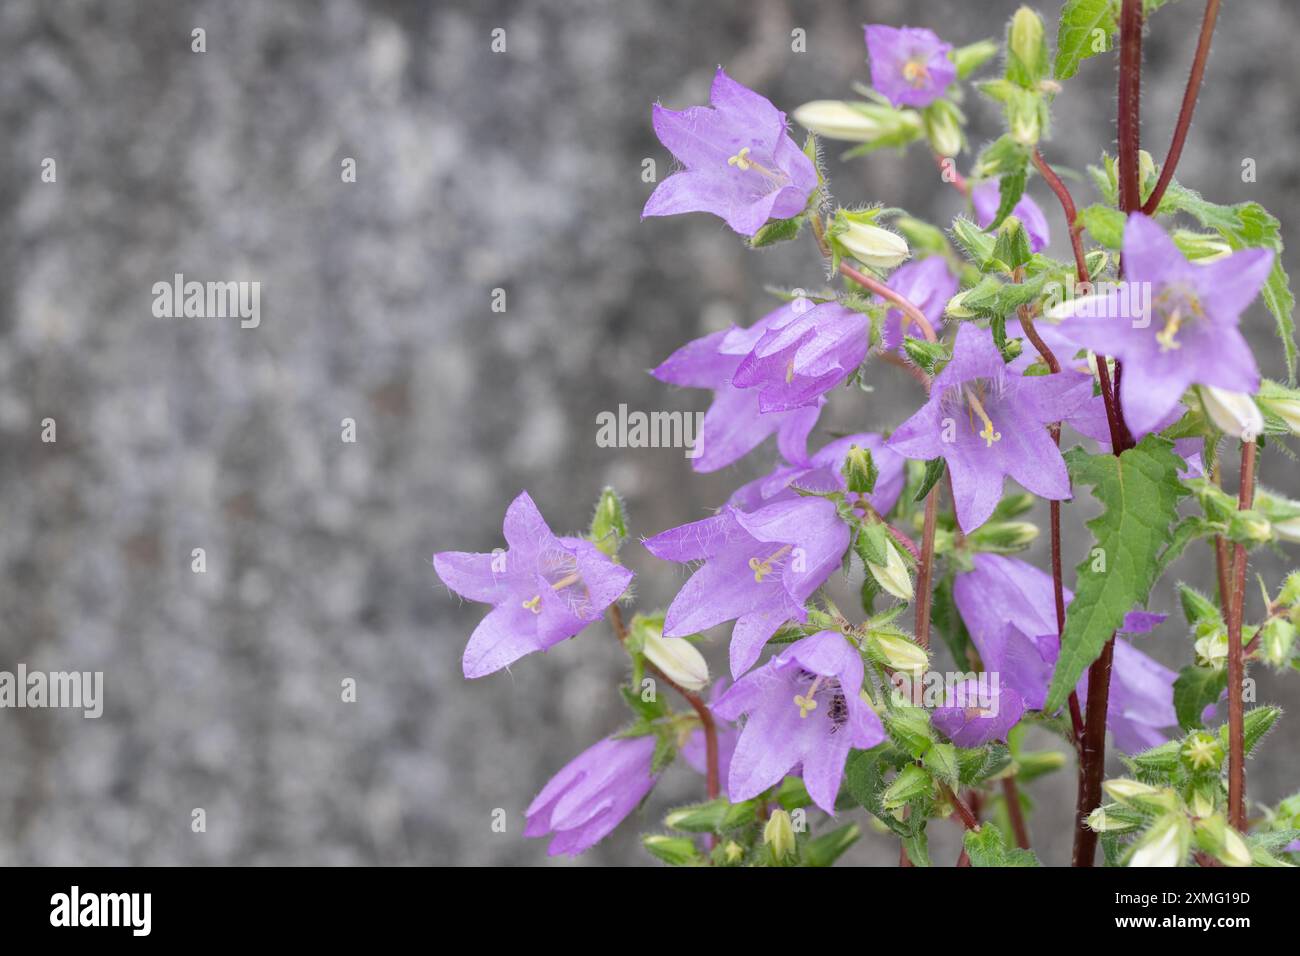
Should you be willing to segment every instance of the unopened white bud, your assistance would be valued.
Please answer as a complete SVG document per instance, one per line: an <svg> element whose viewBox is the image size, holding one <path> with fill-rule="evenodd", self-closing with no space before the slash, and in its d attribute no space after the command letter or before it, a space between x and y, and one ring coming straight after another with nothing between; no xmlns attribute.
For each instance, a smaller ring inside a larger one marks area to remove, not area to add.
<svg viewBox="0 0 1300 956"><path fill-rule="evenodd" d="M667 677L687 690L696 691L703 689L709 682L708 666L704 658L692 643L684 638L665 638L653 633L646 633L643 650L645 657Z"/></svg>

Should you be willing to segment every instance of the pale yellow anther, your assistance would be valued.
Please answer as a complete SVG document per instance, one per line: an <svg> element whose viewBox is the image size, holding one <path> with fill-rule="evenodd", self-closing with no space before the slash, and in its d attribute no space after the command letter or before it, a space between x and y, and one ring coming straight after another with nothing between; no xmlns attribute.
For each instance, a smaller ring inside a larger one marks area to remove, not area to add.
<svg viewBox="0 0 1300 956"><path fill-rule="evenodd" d="M541 595L539 594L528 600L521 602L523 607L528 609L534 613L540 615L540 609Z"/></svg>
<svg viewBox="0 0 1300 956"><path fill-rule="evenodd" d="M984 408L979 398L972 392L968 390L967 396L970 409L984 424L984 428L977 433L986 441L986 446L990 447L996 442L1001 440L1002 434L995 430L991 419Z"/></svg>
<svg viewBox="0 0 1300 956"><path fill-rule="evenodd" d="M806 718L811 711L817 709L818 705L811 692L807 695L795 695L793 699L794 703L799 709L801 718Z"/></svg>
<svg viewBox="0 0 1300 956"><path fill-rule="evenodd" d="M903 77L910 84L916 87L922 86L929 78L929 74L928 69L924 61L914 60L909 60L903 67Z"/></svg>
<svg viewBox="0 0 1300 956"><path fill-rule="evenodd" d="M791 358L787 366L785 378L786 383L789 384L792 382L794 375L794 359Z"/></svg>
<svg viewBox="0 0 1300 956"><path fill-rule="evenodd" d="M773 571L772 563L777 560L791 549L787 544L766 558L751 557L748 562L748 566L754 573L754 579L756 583L762 583L763 579Z"/></svg>
<svg viewBox="0 0 1300 956"><path fill-rule="evenodd" d="M1162 351L1168 351L1180 348L1181 344L1175 338L1180 328L1182 320L1182 309L1175 308L1170 314L1163 329L1155 337Z"/></svg>
<svg viewBox="0 0 1300 956"><path fill-rule="evenodd" d="M750 151L750 147L742 147L738 153L728 158L728 165L734 166L742 171L746 171L751 168L752 163L747 157Z"/></svg>

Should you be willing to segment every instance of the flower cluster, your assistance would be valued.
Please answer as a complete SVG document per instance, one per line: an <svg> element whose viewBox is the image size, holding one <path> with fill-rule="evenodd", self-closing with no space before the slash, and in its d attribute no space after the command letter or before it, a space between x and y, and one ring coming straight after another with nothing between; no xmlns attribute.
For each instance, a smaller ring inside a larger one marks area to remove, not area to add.
<svg viewBox="0 0 1300 956"><path fill-rule="evenodd" d="M623 618L632 576L618 557L629 536L623 502L608 488L584 537L556 537L525 492L505 512L506 551L435 554L435 572L454 593L492 605L464 649L465 676L482 677L568 638L606 616L630 657L629 723L582 753L543 787L526 811L526 836L551 835L550 853L583 853L639 807L678 754L705 778L708 801L673 810L644 847L668 864L773 865L828 862L858 836L854 827L811 838L792 815L863 808L924 862L926 824L955 810L975 866L1031 860L1017 786L1078 756L1080 805L1074 860L1090 866L1098 833L1112 862L1280 862L1300 844L1244 838L1238 745L1277 714L1262 707L1244 716L1228 685L1254 657L1281 669L1293 663L1300 575L1292 575L1258 626L1243 624L1241 585L1248 548L1300 537L1300 504L1252 487L1257 439L1300 429L1300 392L1264 380L1240 326L1262 290L1271 308L1288 292L1276 263L1276 230L1260 211L1214 206L1156 172L1150 157L1129 152L1091 172L1103 195L1084 218L1041 152L1059 82L1050 78L1042 19L1023 7L1008 27L1003 74L976 87L1004 110L1007 132L980 151L966 177L956 170L966 143L963 84L1000 51L995 43L956 48L928 29L871 24L864 35L872 87L865 102L818 100L793 112L811 134L801 147L778 107L718 69L707 106L652 109L654 132L681 166L648 196L643 217L709 212L757 247L811 233L834 281L817 294L798 291L749 325L717 329L677 349L650 373L666 384L713 392L692 466L701 473L736 466L774 437L779 462L739 486L714 513L643 539L648 554L692 569L666 610ZM885 205L836 207L822 166L816 136L858 143L849 156L923 143L959 209L947 232ZM1196 647L1196 661L1177 672L1158 662L1157 637L1169 616L1144 609L1165 566L1200 540L1217 559L1217 600L1184 586L1182 604ZM899 366L911 409L890 430L824 437L825 408L879 390ZM1099 500L1090 555L1070 574L1062 565L1062 505L1085 510L1084 486ZM982 794L997 779L1014 831L990 836L962 793ZM1061 201L1071 241L1054 256L1047 214L1025 188L1036 172ZM728 623L730 680L711 681L697 643ZM1143 778L1099 789L1106 731ZM1223 491L1218 456L1224 437L1241 440L1244 485L1238 497ZM1051 574L1016 555L1036 542L1035 501L1050 513ZM1171 232L1159 220L1181 211L1222 234ZM1061 736L1065 752L1025 750L1030 725ZM1226 699L1231 760L1209 730ZM862 609L842 610L846 584Z"/></svg>

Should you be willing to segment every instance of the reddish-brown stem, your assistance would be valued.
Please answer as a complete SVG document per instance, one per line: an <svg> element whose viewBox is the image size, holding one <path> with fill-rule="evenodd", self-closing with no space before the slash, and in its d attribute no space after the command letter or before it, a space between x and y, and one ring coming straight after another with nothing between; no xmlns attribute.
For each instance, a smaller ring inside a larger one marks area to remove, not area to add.
<svg viewBox="0 0 1300 956"><path fill-rule="evenodd" d="M969 855L964 846L955 865L959 868L971 866Z"/></svg>
<svg viewBox="0 0 1300 956"><path fill-rule="evenodd" d="M1050 520L1050 540L1054 598L1059 642L1064 630L1066 611L1064 595L1061 541L1061 523L1060 500L1051 500L1049 504ZM1062 368L1054 353L1038 333L1027 307L1020 307L1019 314L1022 330L1038 352L1052 374L1058 374ZM1069 709L1076 748L1083 732L1083 720L1077 693L1072 690L1069 700ZM1052 424L1050 429L1054 442L1060 447L1060 422Z"/></svg>
<svg viewBox="0 0 1300 956"><path fill-rule="evenodd" d="M1242 691L1244 676L1244 650L1242 644L1242 632L1245 596L1246 558L1245 547L1239 543L1235 545L1232 564L1231 597L1228 613L1228 700L1229 724L1229 823L1240 832L1246 830L1244 746L1244 704ZM1257 445L1251 441L1242 443L1240 485L1238 503L1239 510L1249 510L1253 504Z"/></svg>
<svg viewBox="0 0 1300 956"><path fill-rule="evenodd" d="M706 702L698 695L682 687L647 661L646 666L655 676L685 699L698 716L705 739L706 763L706 791L709 800L717 799L720 792L719 757L716 723ZM629 634L620 607L616 604L611 604L608 613L611 626L621 643L625 643Z"/></svg>
<svg viewBox="0 0 1300 956"><path fill-rule="evenodd" d="M1105 763L1105 733L1115 636L1113 634L1089 669L1084 736L1080 754L1081 770L1079 782L1073 862L1076 867L1093 866L1098 834L1086 825L1087 818L1100 803ZM1119 192L1120 207L1127 213L1141 207L1138 154L1140 146L1140 102L1143 12L1142 0L1123 0L1120 21L1120 69L1118 94ZM1131 435L1124 423L1118 385L1120 371L1117 364L1116 381L1112 384L1106 357L1097 356L1098 373L1112 439L1112 452L1118 457L1133 444Z"/></svg>
<svg viewBox="0 0 1300 956"><path fill-rule="evenodd" d="M952 805L963 825L968 830L977 830L981 827L973 812L947 784L940 783L939 787L941 795Z"/></svg>
<svg viewBox="0 0 1300 956"><path fill-rule="evenodd" d="M930 623L932 596L932 579L935 535L936 533L939 487L937 483L926 496L921 553L915 589L916 603L915 629L917 643L923 648L928 648L930 640Z"/></svg>
<svg viewBox="0 0 1300 956"><path fill-rule="evenodd" d="M1221 0L1207 0L1198 42L1180 111L1167 156L1162 166L1157 184L1141 210L1148 215L1153 215L1172 179L1187 137L1204 75Z"/></svg>
<svg viewBox="0 0 1300 956"><path fill-rule="evenodd" d="M937 342L937 336L931 324L919 308L908 299L886 286L881 282L849 266L846 262L841 262L839 266L840 273L877 295L891 302L902 310L909 320L919 328L928 342Z"/></svg>
<svg viewBox="0 0 1300 956"><path fill-rule="evenodd" d="M1139 163L1142 39L1143 19L1143 0L1123 0L1120 17L1120 63L1118 87L1118 167L1119 203L1121 210L1127 213L1141 208Z"/></svg>
<svg viewBox="0 0 1300 956"><path fill-rule="evenodd" d="M918 382L928 388L930 382L930 378L925 371L897 354L890 352L880 354L880 358L887 363L901 368Z"/></svg>
<svg viewBox="0 0 1300 956"><path fill-rule="evenodd" d="M1002 782L1003 795L1018 848L1029 850L1031 845L1017 784L1014 777L1005 777Z"/></svg>
<svg viewBox="0 0 1300 956"><path fill-rule="evenodd" d="M1033 158L1034 164L1048 185L1056 195L1062 207L1071 241L1076 265L1077 282L1087 283L1090 278L1086 263L1081 234L1077 221L1077 210L1068 188L1043 157L1041 151L1036 149Z"/></svg>
<svg viewBox="0 0 1300 956"><path fill-rule="evenodd" d="M1073 861L1074 867L1092 867L1098 834L1086 825L1087 818L1100 803L1103 777L1106 724L1110 679L1114 648L1114 634L1104 646L1102 653L1089 669L1085 730L1079 757L1084 770L1080 774Z"/></svg>

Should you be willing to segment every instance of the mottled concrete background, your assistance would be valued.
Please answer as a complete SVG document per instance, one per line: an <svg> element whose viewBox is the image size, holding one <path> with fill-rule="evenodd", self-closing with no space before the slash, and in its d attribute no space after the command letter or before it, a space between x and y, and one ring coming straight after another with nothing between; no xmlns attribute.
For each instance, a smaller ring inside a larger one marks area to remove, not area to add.
<svg viewBox="0 0 1300 956"><path fill-rule="evenodd" d="M0 666L105 671L105 715L0 711L0 862L54 864L543 863L545 844L521 839L521 811L552 772L623 719L612 691L621 654L602 627L492 678L464 683L458 657L482 607L460 603L433 578L432 551L497 547L504 505L526 487L558 530L580 528L602 484L619 486L641 534L699 517L772 459L770 447L722 475L695 478L678 451L598 449L594 416L603 409L704 409L704 393L666 390L643 373L689 337L766 311L765 283L817 286L821 273L811 242L755 255L711 217L640 222L642 158L671 162L651 133L649 103L702 103L717 63L788 110L867 78L860 26L867 19L930 26L959 43L999 32L1012 0L911 0L802 4L766 0L614 2L73 2L5 0L0 20ZM1260 199L1294 231L1298 6L1283 0L1227 3L1181 179L1221 200ZM920 152L829 166L841 200L883 201L946 220L960 209ZM1164 154L1202 7L1187 0L1160 13L1148 49L1146 142ZM1113 60L1097 61L1060 97L1051 158L1079 169L1112 142ZM180 272L193 279L261 281L262 326L242 331L233 319L154 319L151 286ZM896 425L918 395L886 369L876 396L838 395L826 428ZM1048 860L1065 860L1072 781L1068 772L1035 788L1041 808L1031 827ZM1296 784L1293 732L1274 736L1252 767L1252 798L1275 800ZM629 547L643 606L667 603L683 575ZM688 769L674 769L648 804L644 826L701 788ZM583 863L642 863L633 821ZM1168 662L1186 659L1187 640L1173 621L1145 643ZM1281 369L1265 313L1256 307L1248 322L1267 371ZM1067 510L1069 563L1083 554L1083 505ZM1270 455L1264 480L1297 492L1294 465ZM890 862L892 841L868 836L850 859ZM1295 689L1261 675L1263 700L1294 701ZM956 857L953 826L935 825L936 856ZM1207 555L1197 552L1181 573L1207 583ZM1258 184L1239 181L1243 156L1258 160ZM808 53L790 53L791 28L807 29ZM991 135L994 111L972 102L971 114ZM57 184L40 183L42 158L57 159ZM339 181L343 157L357 159L358 183ZM488 51L493 28L507 29L507 53ZM340 702L340 681L356 678L359 701ZM57 444L39 441L44 417L57 419ZM190 52L192 28L207 29L207 53ZM508 312L489 310L492 288L507 289ZM340 421L355 418L358 442L340 441ZM491 832L495 807L509 812L508 833ZM207 550L207 574L190 572L195 547ZM207 810L207 833L190 832L195 807ZM721 631L710 657L725 662Z"/></svg>

